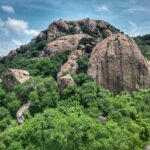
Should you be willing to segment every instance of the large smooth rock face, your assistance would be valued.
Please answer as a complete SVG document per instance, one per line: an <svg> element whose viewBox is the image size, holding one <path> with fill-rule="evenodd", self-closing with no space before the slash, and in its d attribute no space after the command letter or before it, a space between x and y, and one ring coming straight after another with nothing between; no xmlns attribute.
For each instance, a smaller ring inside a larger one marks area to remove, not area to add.
<svg viewBox="0 0 150 150"><path fill-rule="evenodd" d="M112 92L117 93L124 90L131 92L133 90L141 88L149 88L150 86L150 65L149 63L144 57L135 43L132 39L122 34L118 33L108 37L100 42L93 48L89 62L88 73L89 75L93 77L98 85L102 86L107 89L111 90Z"/></svg>
<svg viewBox="0 0 150 150"><path fill-rule="evenodd" d="M70 74L68 74L62 77L58 80L58 84L61 94L67 86L72 85L74 84L74 80L72 78Z"/></svg>
<svg viewBox="0 0 150 150"><path fill-rule="evenodd" d="M47 44L44 48L40 56L42 57L45 56L49 56L54 54L58 52L60 52L66 50L72 51L77 49L79 44L80 40L84 38L88 38L91 37L85 34L77 34L75 35L70 35L61 37Z"/></svg>
<svg viewBox="0 0 150 150"><path fill-rule="evenodd" d="M29 80L30 78L29 72L25 71L26 70L13 69L9 69L3 73L2 76L2 80L3 84L7 90L11 90L16 84L21 84Z"/></svg>

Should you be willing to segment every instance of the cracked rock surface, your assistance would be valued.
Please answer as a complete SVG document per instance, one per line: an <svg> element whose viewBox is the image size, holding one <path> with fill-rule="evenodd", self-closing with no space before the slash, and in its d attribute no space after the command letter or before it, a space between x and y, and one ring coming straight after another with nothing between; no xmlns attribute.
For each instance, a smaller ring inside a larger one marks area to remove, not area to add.
<svg viewBox="0 0 150 150"><path fill-rule="evenodd" d="M108 89L114 93L117 93L121 91L125 90L130 92L136 89L145 88L149 88L150 86L150 63L144 57L141 53L138 47L132 38L129 38L129 37L119 33L110 36L98 43L93 49L90 57L88 69L88 74L95 80L97 84L107 89Z"/></svg>

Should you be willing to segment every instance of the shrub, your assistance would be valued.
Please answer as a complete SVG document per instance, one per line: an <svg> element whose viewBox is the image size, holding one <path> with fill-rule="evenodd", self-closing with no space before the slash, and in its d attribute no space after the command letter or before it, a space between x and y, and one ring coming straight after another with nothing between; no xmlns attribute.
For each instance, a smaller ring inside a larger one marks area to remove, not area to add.
<svg viewBox="0 0 150 150"><path fill-rule="evenodd" d="M79 69L78 67L78 71L80 72L82 72L86 73L87 72L88 64L89 61L88 54L84 53L86 54L81 55L77 61Z"/></svg>

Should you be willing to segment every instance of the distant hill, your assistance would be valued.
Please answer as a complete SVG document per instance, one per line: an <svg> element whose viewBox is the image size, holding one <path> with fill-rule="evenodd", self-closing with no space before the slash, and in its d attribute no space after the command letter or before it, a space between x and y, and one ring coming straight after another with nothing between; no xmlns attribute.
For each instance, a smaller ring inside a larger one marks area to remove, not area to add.
<svg viewBox="0 0 150 150"><path fill-rule="evenodd" d="M146 58L150 60L150 34L148 34L146 35L134 37L134 39L137 44L141 50L143 54Z"/></svg>

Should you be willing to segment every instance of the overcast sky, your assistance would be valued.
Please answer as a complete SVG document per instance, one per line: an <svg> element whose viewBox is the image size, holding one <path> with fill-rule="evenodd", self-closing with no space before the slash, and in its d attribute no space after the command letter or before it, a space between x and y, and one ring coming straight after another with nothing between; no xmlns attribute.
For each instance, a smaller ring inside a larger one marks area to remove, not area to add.
<svg viewBox="0 0 150 150"><path fill-rule="evenodd" d="M27 43L34 37L42 30L46 29L51 22L60 18L68 20L75 20L85 18L90 18L103 20L107 21L131 36L135 36L150 33L150 0L0 0L0 55L6 55L9 50L19 47L22 44Z"/></svg>

